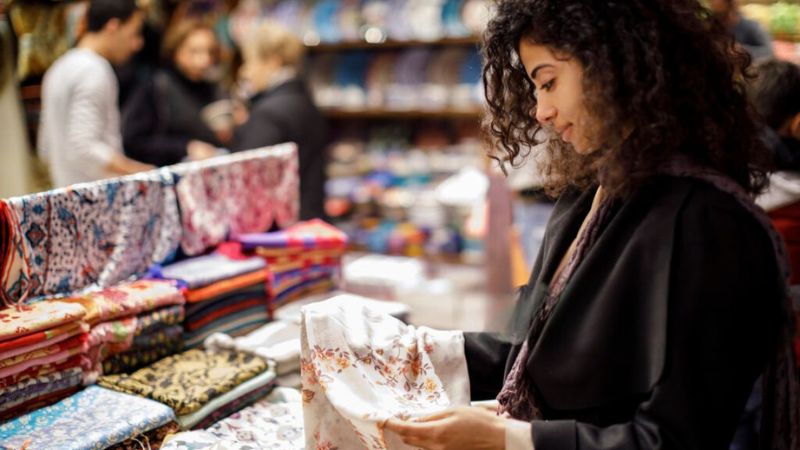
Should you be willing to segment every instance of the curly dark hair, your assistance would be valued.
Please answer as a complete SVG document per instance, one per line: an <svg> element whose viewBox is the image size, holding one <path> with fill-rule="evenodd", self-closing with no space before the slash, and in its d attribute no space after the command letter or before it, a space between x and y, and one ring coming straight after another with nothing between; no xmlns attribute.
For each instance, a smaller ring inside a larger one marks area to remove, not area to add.
<svg viewBox="0 0 800 450"><path fill-rule="evenodd" d="M491 156L502 164L518 165L536 145L546 143L547 155L539 161L548 191L555 194L570 186L585 188L595 183L601 183L609 194L617 196L630 192L656 173L660 165L676 154L681 154L731 177L752 195L761 192L766 187L769 156L759 140L753 111L747 100L750 57L735 45L731 36L697 0L496 0L496 12L484 35L484 88L489 111L484 127L492 148ZM579 155L568 145L549 132L535 119L536 101L533 84L526 73L518 53L521 38L545 46L556 54L575 58L583 67L585 106L603 146L589 155Z"/></svg>

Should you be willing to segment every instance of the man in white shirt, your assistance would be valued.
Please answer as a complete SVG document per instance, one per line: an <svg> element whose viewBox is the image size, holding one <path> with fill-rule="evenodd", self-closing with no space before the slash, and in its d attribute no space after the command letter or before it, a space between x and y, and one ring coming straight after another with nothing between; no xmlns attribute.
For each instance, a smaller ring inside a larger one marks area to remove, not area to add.
<svg viewBox="0 0 800 450"><path fill-rule="evenodd" d="M42 114L38 142L40 155L49 163L53 184L58 187L148 170L153 167L130 159L123 154L118 101L118 82L111 65L125 63L142 45L140 33L145 14L137 8L136 0L92 0L87 13L87 31L76 46L57 60L45 75L42 90Z"/></svg>

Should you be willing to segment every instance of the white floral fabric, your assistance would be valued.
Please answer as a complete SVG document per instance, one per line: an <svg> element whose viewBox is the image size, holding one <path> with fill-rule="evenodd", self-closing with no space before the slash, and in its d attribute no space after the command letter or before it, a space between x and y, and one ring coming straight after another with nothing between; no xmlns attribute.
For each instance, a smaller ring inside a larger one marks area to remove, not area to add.
<svg viewBox="0 0 800 450"><path fill-rule="evenodd" d="M303 427L303 415L300 394L296 389L276 388L269 396L253 405L238 412L204 430L180 433L169 438L161 448L165 450L252 450L258 449L269 450L303 450L305 446Z"/></svg>
<svg viewBox="0 0 800 450"><path fill-rule="evenodd" d="M305 306L302 310L301 359L306 447L313 449L345 449L396 450L413 448L403 444L395 434L382 432L385 421L391 418L409 419L429 415L454 406L469 405L469 385L464 348L463 333L406 325L393 317L375 312L363 303L352 302L350 296L342 295L326 301Z"/></svg>

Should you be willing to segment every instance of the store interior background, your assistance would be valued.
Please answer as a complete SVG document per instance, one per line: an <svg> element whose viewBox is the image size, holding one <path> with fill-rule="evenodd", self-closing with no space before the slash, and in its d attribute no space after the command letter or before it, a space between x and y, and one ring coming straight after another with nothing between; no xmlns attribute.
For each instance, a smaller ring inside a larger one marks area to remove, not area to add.
<svg viewBox="0 0 800 450"><path fill-rule="evenodd" d="M237 49L248 32L264 18L276 20L298 32L308 50L305 76L331 127L326 210L333 222L351 237L351 251L344 264L345 289L372 297L400 300L410 306L412 323L440 328L476 330L501 328L512 305L514 287L526 281L552 206L537 190L534 164L527 164L504 177L487 156L480 129L483 109L479 36L490 14L488 0L196 0L192 1L148 0L144 50L119 71L122 103L134 84L158 65L159 36L168 22L197 15L213 21L223 48L218 80L235 90L231 80L238 62ZM0 199L49 189L46 168L34 152L41 79L48 66L75 42L85 1L2 0L0 71ZM797 2L743 1L742 14L761 23L773 35L776 57L800 62L800 6Z"/></svg>

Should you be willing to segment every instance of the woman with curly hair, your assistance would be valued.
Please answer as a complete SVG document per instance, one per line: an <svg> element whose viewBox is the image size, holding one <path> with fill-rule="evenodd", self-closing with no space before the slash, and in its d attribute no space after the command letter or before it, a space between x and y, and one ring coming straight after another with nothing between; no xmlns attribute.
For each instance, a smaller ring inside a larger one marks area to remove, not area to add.
<svg viewBox="0 0 800 450"><path fill-rule="evenodd" d="M391 420L386 425L408 444L428 449L703 449L727 449L755 384L763 389L761 449L798 449L798 382L790 340L794 332L783 242L751 198L765 187L768 155L761 146L746 95L749 59L697 0L500 0L486 33L484 79L489 112L486 128L501 164L515 164L526 158L537 162L547 179L546 188L559 196L528 286L522 287L508 334L465 333L465 349L473 400L498 399L494 409L460 408L414 422Z"/></svg>

